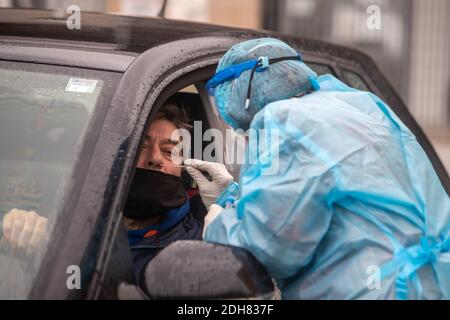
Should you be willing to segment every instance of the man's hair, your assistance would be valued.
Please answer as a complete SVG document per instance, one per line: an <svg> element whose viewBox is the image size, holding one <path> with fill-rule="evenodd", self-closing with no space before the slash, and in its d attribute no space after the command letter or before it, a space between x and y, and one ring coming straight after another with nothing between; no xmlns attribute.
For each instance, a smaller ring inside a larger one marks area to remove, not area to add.
<svg viewBox="0 0 450 320"><path fill-rule="evenodd" d="M165 119L171 122L179 129L185 129L189 130L193 127L190 123L189 119L185 110L170 102L166 102L157 113L152 121L160 119Z"/></svg>

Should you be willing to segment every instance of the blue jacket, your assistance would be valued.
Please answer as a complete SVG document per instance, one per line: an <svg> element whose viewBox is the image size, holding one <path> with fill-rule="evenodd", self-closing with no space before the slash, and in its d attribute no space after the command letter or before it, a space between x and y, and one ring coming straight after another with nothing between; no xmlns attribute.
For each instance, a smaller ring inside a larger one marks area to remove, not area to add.
<svg viewBox="0 0 450 320"><path fill-rule="evenodd" d="M166 218L163 222L159 224L162 228L155 226L151 226L147 228L139 230L132 230L128 231L129 242L132 255L133 265L133 270L137 283L143 287L145 267L160 251L173 242L179 240L201 240L204 222L203 221L207 211L201 200L200 196L197 193L189 197L189 200L181 207L171 211L173 217Z"/></svg>

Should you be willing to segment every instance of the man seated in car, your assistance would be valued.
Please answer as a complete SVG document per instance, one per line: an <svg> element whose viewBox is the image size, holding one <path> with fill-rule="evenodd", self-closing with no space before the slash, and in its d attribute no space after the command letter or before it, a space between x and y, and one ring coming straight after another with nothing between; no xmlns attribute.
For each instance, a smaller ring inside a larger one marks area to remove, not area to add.
<svg viewBox="0 0 450 320"><path fill-rule="evenodd" d="M178 152L174 150L179 143L178 139L174 140L174 131L178 129L189 129L188 119L184 110L172 104L165 104L151 123L137 163L135 174L123 212L129 237L129 243L132 250L134 271L139 281L145 266L160 250L177 240L202 239L203 220L206 213L206 209L197 190L189 187L189 175L182 173L181 161L175 157Z"/></svg>
<svg viewBox="0 0 450 320"><path fill-rule="evenodd" d="M188 185L189 175L182 173L182 168L174 159L172 151L180 141L173 140L172 134L176 129L189 128L188 119L184 110L171 103L166 103L156 115L149 127L138 160L135 173L123 211L125 225L128 231L129 244L132 250L134 272L138 283L141 283L143 272L147 263L161 250L176 240L202 239L203 220L206 213L206 209L197 190L192 188ZM47 219L34 212L13 209L3 218L3 232L4 238L15 246L24 249L29 252L38 246L47 235Z"/></svg>

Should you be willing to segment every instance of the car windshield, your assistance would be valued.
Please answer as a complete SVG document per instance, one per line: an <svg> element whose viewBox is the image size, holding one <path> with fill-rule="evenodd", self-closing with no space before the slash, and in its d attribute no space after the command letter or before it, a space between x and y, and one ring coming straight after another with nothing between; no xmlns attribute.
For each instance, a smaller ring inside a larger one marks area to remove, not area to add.
<svg viewBox="0 0 450 320"><path fill-rule="evenodd" d="M0 219L0 299L19 298L26 298L34 280L44 253L48 245L47 241L42 241L33 251L29 252L5 236L6 215L16 208L27 215L33 211L48 222L45 239L48 240L54 221L60 211L62 197L73 167L90 118L102 93L105 81L103 77L97 76L91 69L87 74L80 69L0 61Z"/></svg>

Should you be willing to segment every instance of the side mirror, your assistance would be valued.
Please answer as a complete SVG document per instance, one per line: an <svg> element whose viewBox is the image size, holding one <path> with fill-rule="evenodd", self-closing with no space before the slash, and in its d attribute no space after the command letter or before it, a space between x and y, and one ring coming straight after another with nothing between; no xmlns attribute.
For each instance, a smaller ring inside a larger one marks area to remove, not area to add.
<svg viewBox="0 0 450 320"><path fill-rule="evenodd" d="M273 298L274 292L274 286L270 277L262 265L248 252L241 248L214 244L201 241L176 241L159 253L147 266L145 272L145 283L147 291L151 299L240 299L244 298L269 299Z"/></svg>

